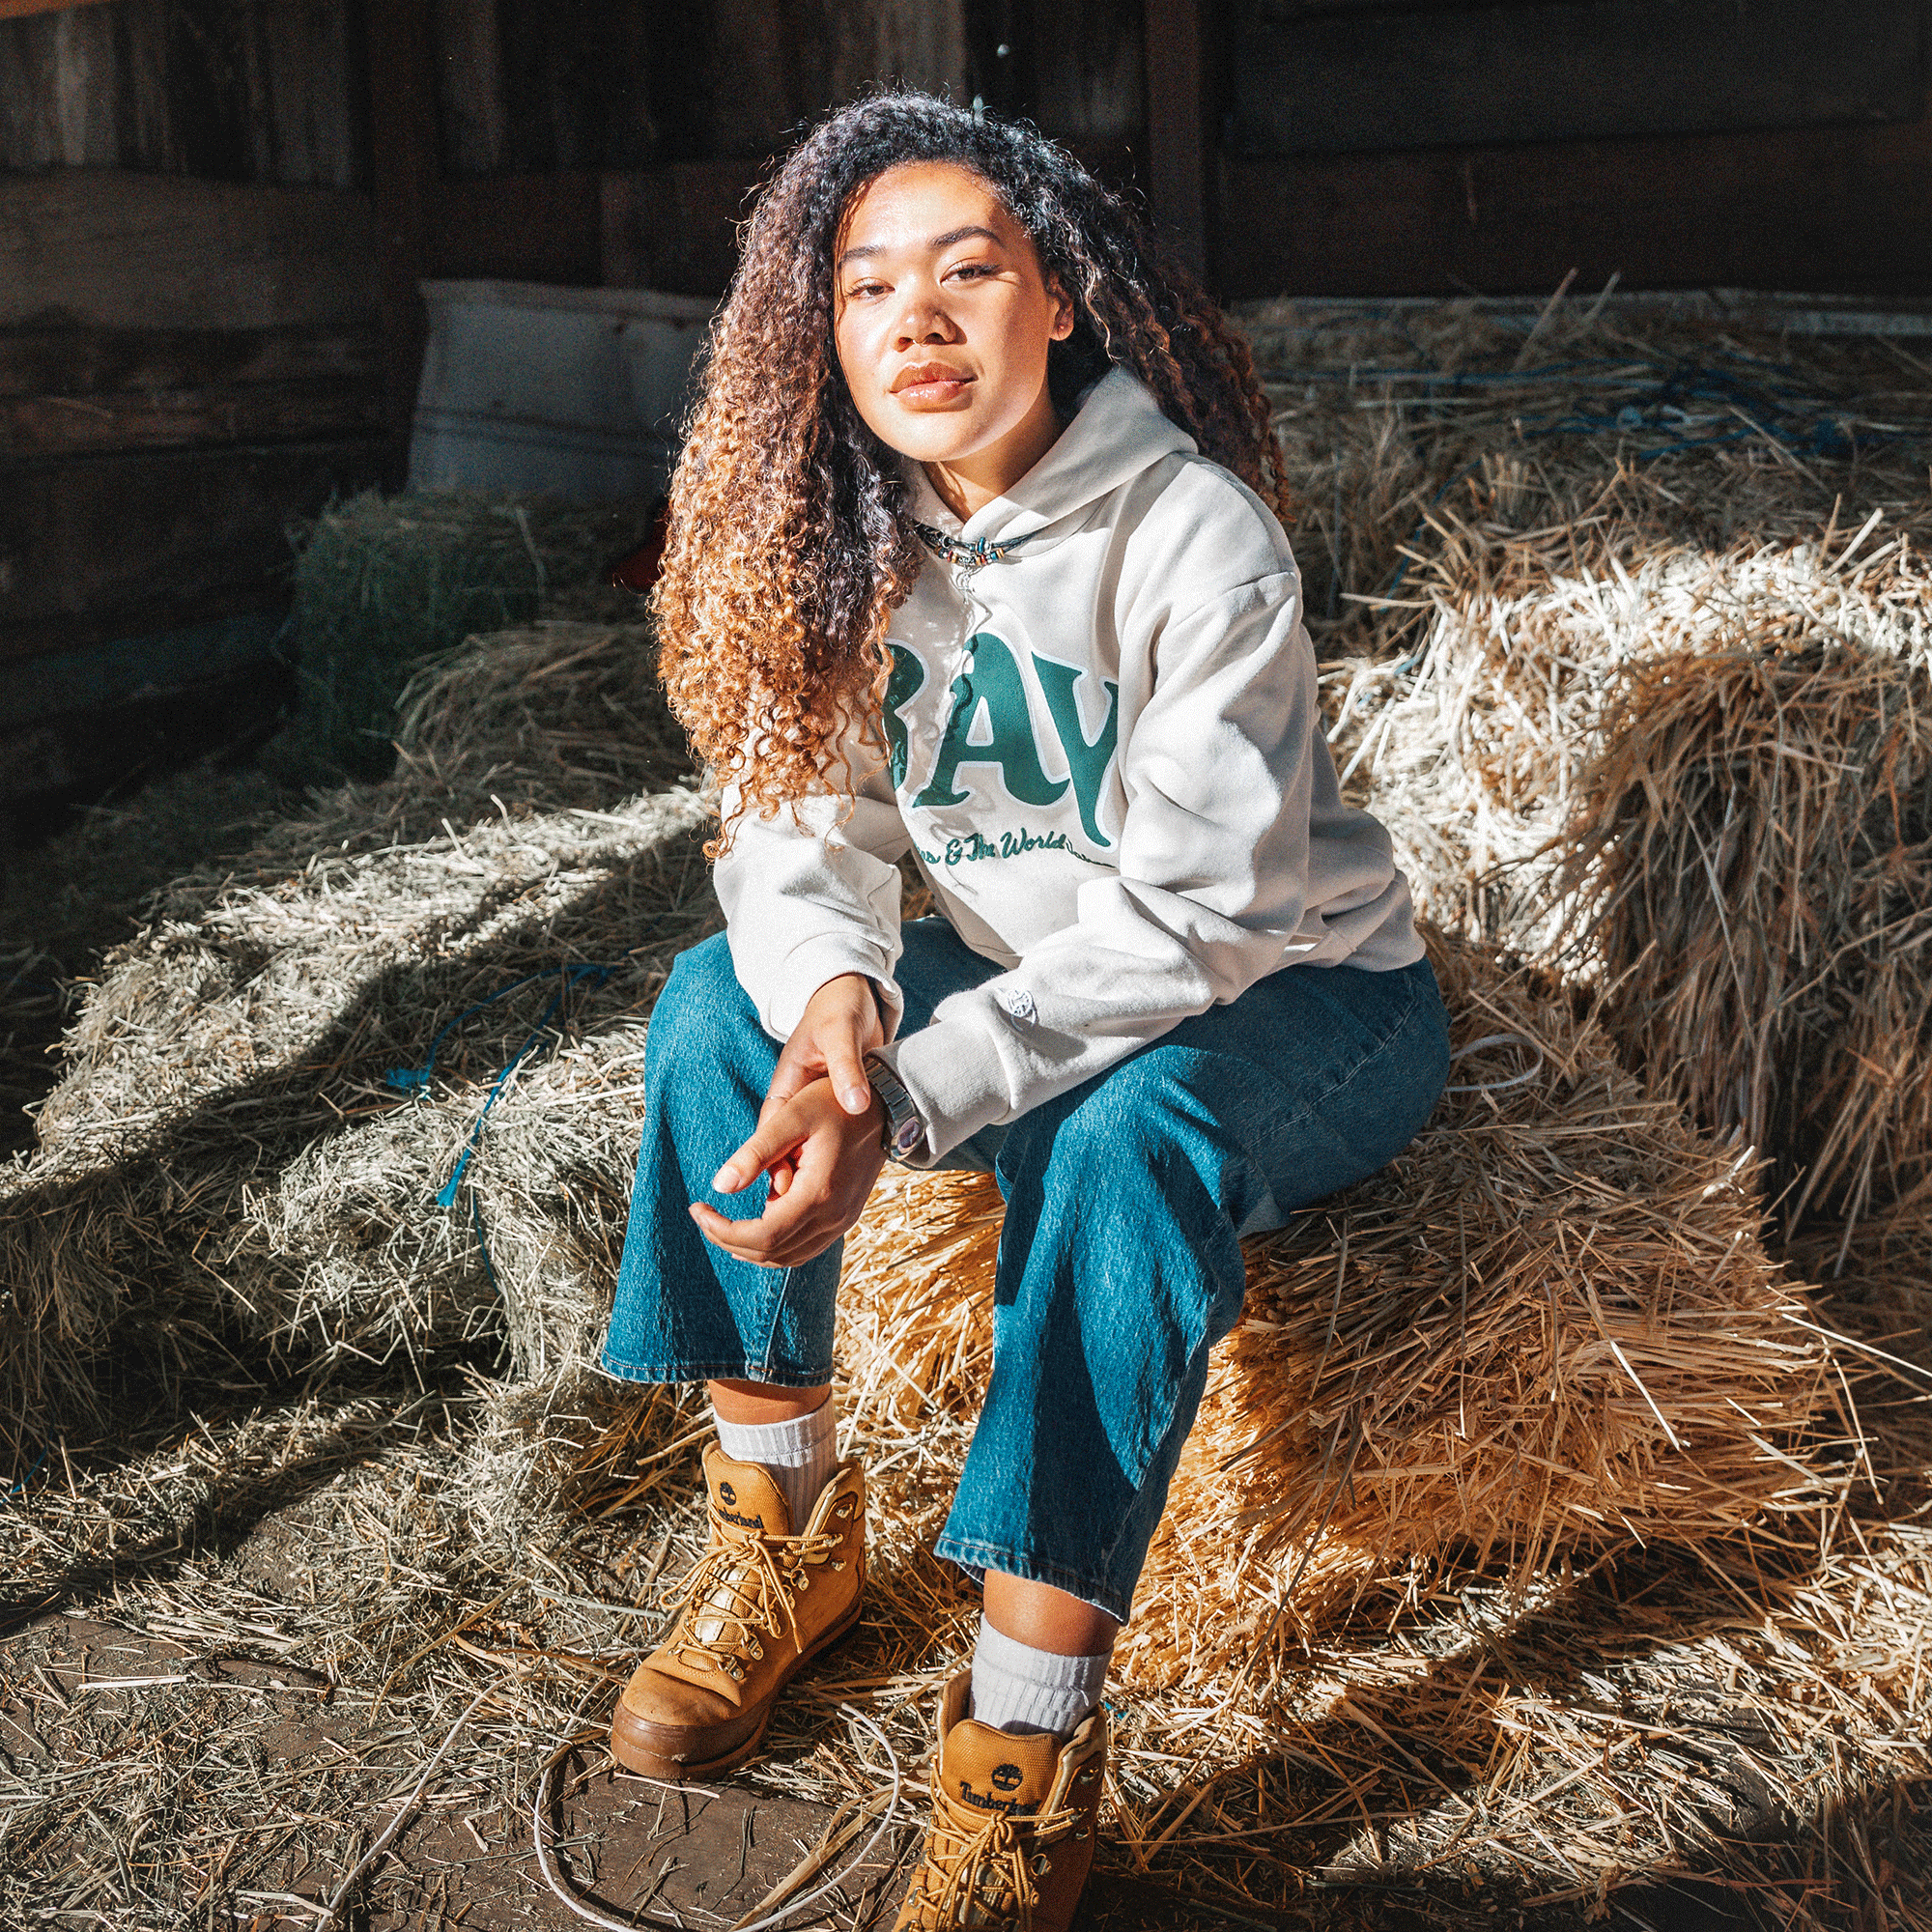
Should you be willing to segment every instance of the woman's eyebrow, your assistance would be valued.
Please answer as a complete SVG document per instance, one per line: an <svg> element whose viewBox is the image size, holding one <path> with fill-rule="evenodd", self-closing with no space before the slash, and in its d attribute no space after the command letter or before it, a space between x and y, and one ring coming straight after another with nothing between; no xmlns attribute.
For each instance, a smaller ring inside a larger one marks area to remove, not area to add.
<svg viewBox="0 0 1932 1932"><path fill-rule="evenodd" d="M1003 239L995 232L981 225L966 225L933 238L926 244L929 251L938 252L968 239L982 238L998 245ZM885 244L858 244L844 250L838 258L837 267L842 269L846 263L856 258L869 258L890 252Z"/></svg>

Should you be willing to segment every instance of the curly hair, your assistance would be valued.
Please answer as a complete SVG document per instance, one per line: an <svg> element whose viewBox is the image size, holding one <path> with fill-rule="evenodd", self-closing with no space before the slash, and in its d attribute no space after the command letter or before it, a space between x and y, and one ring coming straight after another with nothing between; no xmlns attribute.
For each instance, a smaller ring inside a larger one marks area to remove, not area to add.
<svg viewBox="0 0 1932 1932"><path fill-rule="evenodd" d="M1191 274L1157 244L1144 219L1059 147L1026 125L983 119L931 96L906 92L872 97L831 115L782 160L745 226L739 270L712 331L706 378L672 485L663 571L654 597L662 673L670 704L707 766L735 784L739 808L766 817L833 781L851 787L838 741L856 724L866 743L877 743L890 665L886 630L916 580L923 554L905 517L897 460L859 418L834 348L835 248L844 215L860 188L901 162L954 162L983 179L1034 242L1044 276L1059 283L1076 310L1072 335L1049 347L1048 386L1062 413L1112 364L1145 382L1166 415L1288 519L1283 459L1248 350Z"/></svg>

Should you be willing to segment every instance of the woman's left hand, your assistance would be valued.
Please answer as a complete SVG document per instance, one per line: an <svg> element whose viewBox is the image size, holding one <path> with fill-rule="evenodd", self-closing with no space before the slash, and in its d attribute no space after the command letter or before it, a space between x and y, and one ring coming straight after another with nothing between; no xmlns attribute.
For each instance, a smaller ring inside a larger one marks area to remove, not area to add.
<svg viewBox="0 0 1932 1932"><path fill-rule="evenodd" d="M812 1080L760 1122L753 1135L723 1165L712 1182L717 1193L736 1194L765 1172L774 1181L763 1214L753 1219L731 1221L701 1202L691 1207L692 1216L706 1238L735 1258L757 1265L797 1266L820 1255L859 1220L883 1162L884 1107L874 1094L870 1108L855 1116L841 1108L828 1077Z"/></svg>

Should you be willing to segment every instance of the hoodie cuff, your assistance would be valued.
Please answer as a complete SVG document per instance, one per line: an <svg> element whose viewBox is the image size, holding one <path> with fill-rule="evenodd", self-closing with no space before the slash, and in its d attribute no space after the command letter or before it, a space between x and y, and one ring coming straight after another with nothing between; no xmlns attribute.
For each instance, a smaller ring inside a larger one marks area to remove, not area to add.
<svg viewBox="0 0 1932 1932"><path fill-rule="evenodd" d="M878 1003L888 1040L895 1036L903 1014L903 996L892 978L894 960L886 951L851 937L830 936L806 942L787 955L775 979L775 988L761 1006L760 1019L769 1035L781 1041L788 1039L801 1022L806 1006L821 987L843 975L855 974L869 980Z"/></svg>
<svg viewBox="0 0 1932 1932"><path fill-rule="evenodd" d="M974 1018L962 1016L933 1022L879 1051L876 1057L888 1064L910 1097L925 1128L925 1158L908 1164L931 1167L983 1127L1007 1119L1012 1106L1000 1077L1000 1056L983 1029Z"/></svg>

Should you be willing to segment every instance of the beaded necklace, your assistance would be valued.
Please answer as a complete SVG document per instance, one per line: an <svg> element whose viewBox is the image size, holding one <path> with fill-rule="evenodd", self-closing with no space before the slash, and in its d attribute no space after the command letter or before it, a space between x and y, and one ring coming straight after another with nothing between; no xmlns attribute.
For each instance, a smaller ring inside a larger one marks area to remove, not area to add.
<svg viewBox="0 0 1932 1932"><path fill-rule="evenodd" d="M975 570L1003 559L1029 540L1034 531L1017 537L997 541L959 539L915 519L911 525L922 540L947 562Z"/></svg>

